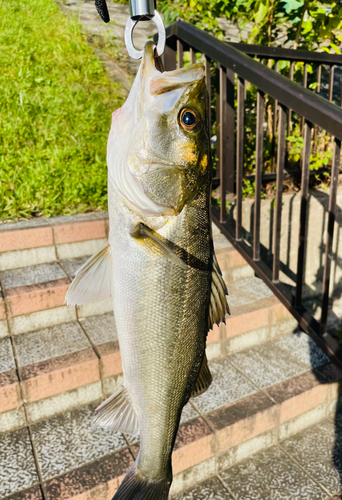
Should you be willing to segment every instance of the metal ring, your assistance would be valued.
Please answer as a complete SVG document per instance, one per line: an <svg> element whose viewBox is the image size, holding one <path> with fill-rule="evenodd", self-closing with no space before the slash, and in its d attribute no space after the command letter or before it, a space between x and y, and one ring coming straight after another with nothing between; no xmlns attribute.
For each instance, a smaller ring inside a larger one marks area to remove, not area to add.
<svg viewBox="0 0 342 500"><path fill-rule="evenodd" d="M133 20L129 17L126 24L125 33L125 41L126 47L130 56L134 59L141 59L143 56L144 50L138 50L134 47L133 40L133 32L134 28L138 21ZM165 27L162 19L160 15L156 9L154 15L151 19L155 24L157 26L158 32L157 55L160 56L164 53L166 42L166 36Z"/></svg>

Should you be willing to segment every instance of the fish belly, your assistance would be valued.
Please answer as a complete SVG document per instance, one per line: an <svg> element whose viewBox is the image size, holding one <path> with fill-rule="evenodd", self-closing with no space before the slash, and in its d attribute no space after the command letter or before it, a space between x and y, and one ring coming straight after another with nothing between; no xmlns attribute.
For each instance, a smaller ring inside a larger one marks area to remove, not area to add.
<svg viewBox="0 0 342 500"><path fill-rule="evenodd" d="M111 220L111 231L110 242L113 254L114 311L120 347L124 376L124 384L130 395L134 408L138 415L140 427L140 443L139 468L143 475L153 481L165 476L165 470L170 467L170 459L182 409L188 400L199 371L205 348L208 302L210 282L209 273L190 267L184 269L162 256L149 251L144 243L131 237L129 231L132 221L129 211L120 210L116 206L116 211ZM171 224L164 237L172 239L176 233L179 241L186 241L186 232L189 228L181 217L177 228L177 223Z"/></svg>

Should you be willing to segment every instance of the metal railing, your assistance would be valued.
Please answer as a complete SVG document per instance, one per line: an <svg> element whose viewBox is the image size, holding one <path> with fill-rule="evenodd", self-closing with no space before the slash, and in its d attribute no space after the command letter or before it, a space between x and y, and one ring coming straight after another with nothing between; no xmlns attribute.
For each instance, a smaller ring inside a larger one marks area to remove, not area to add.
<svg viewBox="0 0 342 500"><path fill-rule="evenodd" d="M327 333L327 324L329 300L329 290L339 168L341 159L342 119L342 110L336 105L270 68L250 56L283 60L308 62L342 66L342 58L338 56L236 44L227 44L187 23L179 21L167 28L167 45L163 58L164 67L168 71L182 66L184 53L190 51L190 62L196 62L196 54L201 54L204 59L206 78L210 102L212 102L213 65L218 75L216 85L216 125L218 144L217 184L219 184L219 206L212 205L212 218L223 233L294 316L303 330L307 332L331 359L337 365L342 366L342 354L337 342ZM326 236L322 293L322 309L320 322L303 306L303 289L307 242L310 162L312 135L316 126L332 136L333 145L327 231ZM301 161L301 195L296 283L294 293L288 285L280 281L280 254L284 169L286 158L286 132L291 111L302 118L303 124L303 149ZM276 169L276 191L273 234L273 257L271 266L261 257L260 226L262 180L264 164L264 124L265 96L273 98L275 102L274 136L277 141ZM247 241L243 236L242 216L245 134L245 95L247 82L256 87L255 187L252 241ZM227 193L233 194L236 214L235 221L228 217L226 201Z"/></svg>

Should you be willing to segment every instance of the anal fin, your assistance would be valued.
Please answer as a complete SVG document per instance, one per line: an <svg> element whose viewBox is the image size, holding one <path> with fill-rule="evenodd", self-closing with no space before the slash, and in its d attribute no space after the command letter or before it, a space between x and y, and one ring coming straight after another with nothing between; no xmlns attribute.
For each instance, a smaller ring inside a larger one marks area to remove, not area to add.
<svg viewBox="0 0 342 500"><path fill-rule="evenodd" d="M191 397L196 397L205 392L210 386L212 382L212 376L208 365L208 361L205 352L204 356L198 377L192 392Z"/></svg>
<svg viewBox="0 0 342 500"><path fill-rule="evenodd" d="M135 435L139 433L139 424L138 417L134 409L127 389L122 385L117 391L103 402L100 405L95 411L95 415L92 426L96 427L100 427L113 432L123 432Z"/></svg>

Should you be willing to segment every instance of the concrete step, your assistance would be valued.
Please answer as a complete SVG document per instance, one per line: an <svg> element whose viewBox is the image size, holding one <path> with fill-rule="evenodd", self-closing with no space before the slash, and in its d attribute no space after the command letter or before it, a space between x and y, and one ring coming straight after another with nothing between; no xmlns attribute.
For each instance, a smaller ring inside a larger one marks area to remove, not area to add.
<svg viewBox="0 0 342 500"><path fill-rule="evenodd" d="M12 224L0 224L0 338L8 335L8 325L12 335L18 335L35 330L75 320L78 318L112 311L111 301L74 308L66 307L64 301L66 291L75 272L87 259L105 243L108 233L108 213L101 213L25 221ZM225 280L230 288L241 281L248 288L247 281L255 276L253 271L214 225L213 234L216 252ZM245 293L244 303L253 301L256 297ZM7 308L8 324L6 322L6 310Z"/></svg>
<svg viewBox="0 0 342 500"><path fill-rule="evenodd" d="M339 396L339 385L342 381L342 373L329 363L326 357L305 334L289 334L281 339L212 361L210 367L213 374L213 384L206 393L192 400L184 410L173 457L174 481L171 493L176 495L199 482L233 467L257 453L281 442L334 414ZM0 434L0 500L42 499L42 492L47 500L86 499L108 500L117 488L137 453L139 444L136 437L109 433L91 428L92 415L96 402L29 424L14 431ZM68 334L77 341L77 333L69 329ZM104 346L100 331L93 333ZM89 366L81 371L85 377L91 370Z"/></svg>
<svg viewBox="0 0 342 500"><path fill-rule="evenodd" d="M25 256L34 257L43 248L47 248L53 242L55 261L36 263L26 257L25 267L0 270L0 280L3 292L0 298L0 341L6 362L2 366L2 397L0 401L0 428L4 430L14 430L22 425L25 411L29 423L91 403L114 392L122 380L122 368L111 300L77 307L67 307L64 303L65 293L75 272L89 257L89 250L94 251L103 244L107 225L106 214L97 215L92 214L87 216L63 217L45 221L0 225L0 244L8 255L14 253L12 262L9 257L6 262L14 264L20 252L31 251L35 244L37 252ZM297 324L289 313L262 282L254 276L228 283L230 294L229 301L232 312L225 325L216 326L208 333L207 348L208 359L212 360L264 343L293 331ZM245 265L224 236L214 226L213 230L217 255L223 270L239 268ZM17 240L20 250L14 250Z"/></svg>
<svg viewBox="0 0 342 500"><path fill-rule="evenodd" d="M13 335L13 323L9 321L11 336L0 339L0 351L4 360L1 368L3 396L0 400L0 427L8 430L15 429L22 424L22 405L25 405L28 421L31 423L97 400L102 397L106 397L116 390L122 381L122 367L114 317L112 312L94 316L86 316L87 310L80 309L73 312L72 321ZM246 348L256 347L293 331L296 324L285 309L273 295L263 299L234 307L232 316L227 317L226 325L222 324L209 332L207 344L208 360L220 359L228 354L236 354ZM91 308L105 309L106 303L90 305ZM107 309L111 309L110 302ZM20 408L19 414L16 408Z"/></svg>
<svg viewBox="0 0 342 500"><path fill-rule="evenodd" d="M342 479L341 457L342 453L342 421L340 415L334 418L329 417L291 437L280 441L278 445L273 446L257 453L238 463L220 471L216 475L177 495L174 500L243 500L273 498L304 500L336 500L341 499Z"/></svg>

